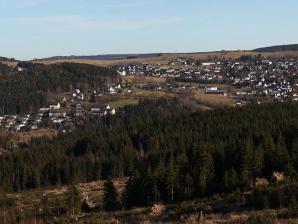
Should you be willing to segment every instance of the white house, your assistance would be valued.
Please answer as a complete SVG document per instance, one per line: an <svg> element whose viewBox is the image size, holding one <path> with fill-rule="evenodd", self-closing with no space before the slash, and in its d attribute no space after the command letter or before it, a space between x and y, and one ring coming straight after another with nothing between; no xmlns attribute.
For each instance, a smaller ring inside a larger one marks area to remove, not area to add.
<svg viewBox="0 0 298 224"><path fill-rule="evenodd" d="M58 101L57 105L50 105L50 109L57 110L61 108L61 106L59 102Z"/></svg>

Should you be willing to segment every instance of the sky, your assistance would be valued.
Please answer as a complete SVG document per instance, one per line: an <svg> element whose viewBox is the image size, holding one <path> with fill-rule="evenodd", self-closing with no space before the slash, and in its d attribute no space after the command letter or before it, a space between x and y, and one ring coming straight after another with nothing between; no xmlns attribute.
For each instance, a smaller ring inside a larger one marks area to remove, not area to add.
<svg viewBox="0 0 298 224"><path fill-rule="evenodd" d="M253 49L259 47L281 44L291 44L298 43L298 16L297 12L298 6L298 0L150 0L0 0L0 55L20 59L30 59L61 55L89 55L127 53L155 53L178 52L201 52L219 50Z"/></svg>

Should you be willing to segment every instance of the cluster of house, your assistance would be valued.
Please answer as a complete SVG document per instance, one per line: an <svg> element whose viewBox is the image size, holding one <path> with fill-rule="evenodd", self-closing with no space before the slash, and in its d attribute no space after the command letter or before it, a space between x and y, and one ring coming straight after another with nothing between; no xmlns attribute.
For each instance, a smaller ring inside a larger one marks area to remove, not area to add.
<svg viewBox="0 0 298 224"><path fill-rule="evenodd" d="M69 108L61 107L59 102L57 105L52 105L47 108L40 108L38 113L32 113L25 115L5 115L0 117L0 131L11 131L24 132L44 128L50 127L55 128L60 130L64 130L68 128L66 128L74 125L77 119L84 119L88 117L91 118L96 118L109 115L115 115L117 111L106 104L98 104L92 105L90 109L85 108L79 103L74 104Z"/></svg>
<svg viewBox="0 0 298 224"><path fill-rule="evenodd" d="M234 97L254 96L269 97L278 100L284 100L286 99L298 101L298 96L297 92L298 88L298 58L271 58L267 59L261 58L256 59L242 60L243 59L232 60L220 59L209 61L199 62L189 59L178 59L175 61L171 61L167 66L144 64L138 64L120 65L113 67L119 74L124 75L146 76L175 78L181 80L206 84L217 83L226 83L234 86L237 90ZM207 90L206 93L211 93L226 94L221 92L221 90Z"/></svg>
<svg viewBox="0 0 298 224"><path fill-rule="evenodd" d="M105 116L109 114L111 115L115 115L116 111L108 105L106 104L97 104L91 105L90 109L88 109L81 104L83 103L77 102L75 103L70 105L70 107L60 107L60 106L59 102L58 105L53 105L55 106L54 108L50 106L49 108L41 108L40 111L43 111L43 117L48 118L53 124L57 124L61 125L64 123L68 122L72 122L76 119L80 118L93 117L98 117Z"/></svg>
<svg viewBox="0 0 298 224"><path fill-rule="evenodd" d="M94 118L96 119L103 116L111 115L115 115L116 111L107 104L98 104L95 102L91 103L91 102L87 100L89 94L83 94L79 89L75 89L72 94L68 94L68 97L64 97L62 101L44 108L40 108L37 113L32 113L24 115L8 115L0 116L0 131L17 131L24 132L38 129L52 127L61 130L69 130L69 127L74 127L77 120L83 120L87 118Z"/></svg>
<svg viewBox="0 0 298 224"><path fill-rule="evenodd" d="M244 90L236 92L236 96L260 96L273 98L276 100L292 100L297 101L298 97L297 93L298 87L297 70L298 72L298 60L294 59L280 59L277 61L267 60L263 60L259 63L253 66L238 65L238 70L240 75L231 77L234 86L239 87L249 87ZM244 70L247 72L240 72Z"/></svg>
<svg viewBox="0 0 298 224"><path fill-rule="evenodd" d="M122 84L117 84L106 86L103 89L99 91L94 91L94 94L98 96L107 95L114 96L120 93L131 93L132 91L132 86L125 83L120 83Z"/></svg>
<svg viewBox="0 0 298 224"><path fill-rule="evenodd" d="M72 101L70 102L85 101L92 101L92 99L94 99L98 97L107 96L116 96L121 93L132 93L133 91L133 86L127 83L119 83L117 84L112 84L104 86L102 88L95 90L90 89L86 91L84 93L79 89L74 89L71 94L67 94L68 99L69 99ZM65 98L62 100L64 101L68 100Z"/></svg>
<svg viewBox="0 0 298 224"><path fill-rule="evenodd" d="M143 76L161 77L174 78L181 78L187 80L218 80L222 81L223 77L220 73L221 69L220 64L221 66L221 61L213 62L205 62L201 63L190 59L176 59L178 60L169 62L168 66L155 65L145 64L138 64L118 65L111 68L115 70L121 75L124 76L128 75Z"/></svg>
<svg viewBox="0 0 298 224"><path fill-rule="evenodd" d="M36 112L24 115L0 115L0 131L19 131L23 132L43 128L52 127L60 130L64 130L65 126L69 127L73 125L78 118L95 118L105 116L109 114L113 115L117 112L107 104L99 104L96 102L101 102L102 97L109 96L116 96L121 93L132 93L133 87L127 83L118 83L104 86L102 88L95 90L90 89L83 91L79 89L74 89L67 93L65 93L63 98L54 104L50 105L47 107L41 108Z"/></svg>
<svg viewBox="0 0 298 224"><path fill-rule="evenodd" d="M173 78L186 77L191 77L192 72L194 72L194 70L190 68L187 67L183 68L175 68L169 67L155 66L147 64L133 64L129 65L125 65L115 66L112 68L115 69L119 74L123 76L130 75L141 76L162 77L169 77Z"/></svg>
<svg viewBox="0 0 298 224"><path fill-rule="evenodd" d="M29 114L27 115L21 115L23 116L15 115L5 115L0 117L0 131L19 131L23 132L25 131L34 130L40 128L44 126L42 115L38 114Z"/></svg>
<svg viewBox="0 0 298 224"><path fill-rule="evenodd" d="M163 91L173 93L187 93L185 92L192 93L203 93L209 95L215 95L228 96L229 93L227 89L223 88L220 88L216 86L196 85L192 83L188 82L176 82L172 83L170 82L166 82L164 83L145 83L140 86L136 86L138 87L145 90L154 91Z"/></svg>

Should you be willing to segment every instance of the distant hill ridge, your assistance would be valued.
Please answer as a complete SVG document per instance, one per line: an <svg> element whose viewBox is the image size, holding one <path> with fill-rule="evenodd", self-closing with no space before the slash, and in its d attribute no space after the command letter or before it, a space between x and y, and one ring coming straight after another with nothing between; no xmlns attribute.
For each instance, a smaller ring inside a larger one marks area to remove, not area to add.
<svg viewBox="0 0 298 224"><path fill-rule="evenodd" d="M46 61L51 60L65 60L76 59L95 60L114 60L133 59L141 58L156 57L161 56L161 54L159 53L151 53L147 54L113 54L101 55L83 56L55 56L47 58L39 59L38 60Z"/></svg>
<svg viewBox="0 0 298 224"><path fill-rule="evenodd" d="M70 60L74 59L83 60L115 60L134 59L138 59L154 57L159 57L168 53L145 53L143 54L109 54L95 55L79 56L75 55L67 56L56 56L45 58L39 58L32 60L35 61L49 61ZM298 51L298 44L290 44L288 45L278 45L266 47L257 48L251 51L258 52L275 52L294 51ZM181 54L198 54L215 53L230 52L234 52L232 51L227 50L223 50L221 51L200 52L196 52L180 53ZM1 57L0 55L0 61L9 62L17 62L19 61L13 58ZM173 53L169 53L167 54L171 54ZM246 50L249 51L251 50Z"/></svg>
<svg viewBox="0 0 298 224"><path fill-rule="evenodd" d="M291 44L289 45L280 45L272 46L268 47L258 48L253 51L257 52L271 52L288 51L298 51L298 44Z"/></svg>
<svg viewBox="0 0 298 224"><path fill-rule="evenodd" d="M7 62L15 62L17 61L13 58L1 57L0 55L0 61Z"/></svg>

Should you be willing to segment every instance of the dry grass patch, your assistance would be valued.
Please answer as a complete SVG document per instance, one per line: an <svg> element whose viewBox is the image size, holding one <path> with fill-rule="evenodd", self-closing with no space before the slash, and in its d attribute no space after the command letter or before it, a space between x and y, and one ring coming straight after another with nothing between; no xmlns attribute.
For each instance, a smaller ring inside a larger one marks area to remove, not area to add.
<svg viewBox="0 0 298 224"><path fill-rule="evenodd" d="M214 95L210 95L202 93L196 93L194 98L203 104L204 104L212 106L232 106L235 104L235 100L229 96Z"/></svg>
<svg viewBox="0 0 298 224"><path fill-rule="evenodd" d="M49 201L49 204L55 205L56 200L61 201L65 200L65 196L67 191L67 186L62 186L60 187L56 187L48 188L33 190L25 191L17 193L9 194L8 197L15 200L18 209L30 212L40 203L43 197L47 197ZM104 186L104 181L96 181L96 182L77 184L76 186L82 196L82 200L87 199L96 205L101 205L102 201L103 192ZM127 178L119 178L113 180L114 185L120 194L124 191Z"/></svg>
<svg viewBox="0 0 298 224"><path fill-rule="evenodd" d="M109 105L113 108L117 109L120 108L130 105L137 105L139 102L139 100L134 98L121 98L123 99L118 99L114 101L109 102Z"/></svg>

